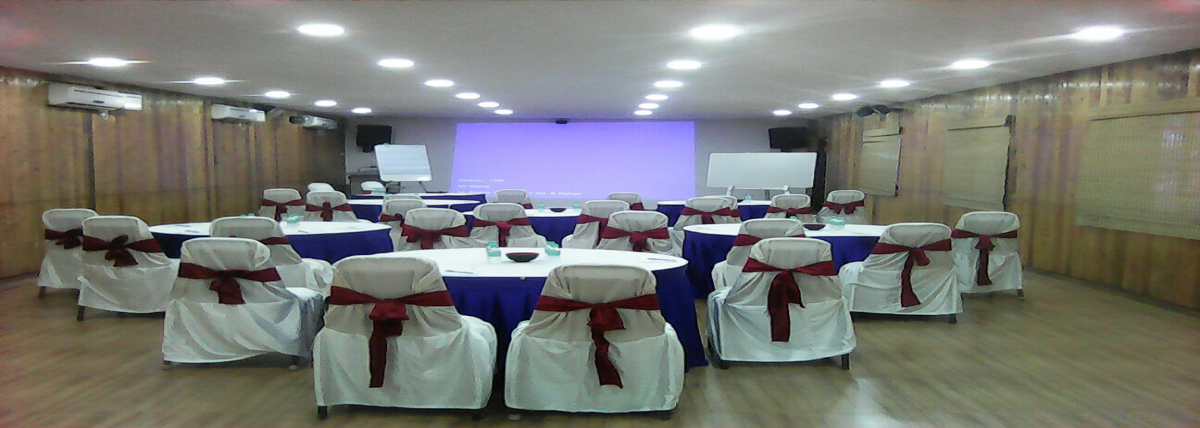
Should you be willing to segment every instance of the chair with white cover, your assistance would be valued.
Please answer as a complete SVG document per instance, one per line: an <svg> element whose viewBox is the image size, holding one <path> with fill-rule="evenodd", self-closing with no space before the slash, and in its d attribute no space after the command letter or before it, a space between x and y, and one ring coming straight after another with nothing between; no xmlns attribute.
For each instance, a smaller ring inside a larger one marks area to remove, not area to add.
<svg viewBox="0 0 1200 428"><path fill-rule="evenodd" d="M576 264L556 267L549 273L531 319L520 323L513 333L507 356L505 383L505 400L508 407L520 410L613 413L636 412L668 412L676 407L683 389L684 359L682 347L672 326L666 323L660 312L654 275L644 268L632 266Z"/></svg>
<svg viewBox="0 0 1200 428"><path fill-rule="evenodd" d="M83 321L86 307L124 313L147 313L164 312L171 298L171 290L176 277L179 261L167 258L141 218L126 216L96 216L83 220L83 269L78 305L77 320Z"/></svg>
<svg viewBox="0 0 1200 428"><path fill-rule="evenodd" d="M811 206L811 199L808 195L800 194L782 194L773 196L764 218L768 219L777 218L790 218L794 217L799 220L806 223L813 223L813 212Z"/></svg>
<svg viewBox="0 0 1200 428"><path fill-rule="evenodd" d="M425 259L409 257L356 256L344 259L335 264L335 280L325 319L325 327L317 336L314 351L314 380L318 416L324 420L329 406L344 404L406 408L481 409L486 406L491 392L497 353L497 337L493 327L480 319L460 314L455 308L436 264Z"/></svg>
<svg viewBox="0 0 1200 428"><path fill-rule="evenodd" d="M500 203L514 203L520 205L526 209L532 209L533 205L531 200L527 191L515 189L507 189L503 190L497 190L493 202Z"/></svg>
<svg viewBox="0 0 1200 428"><path fill-rule="evenodd" d="M348 204L346 197L343 193L335 191L314 191L307 194L306 199L305 214L303 219L305 221L344 222L360 222L353 211L352 206Z"/></svg>
<svg viewBox="0 0 1200 428"><path fill-rule="evenodd" d="M865 194L857 190L837 190L829 193L827 198L818 214L824 223L832 216L842 216L845 220L845 224L870 224L870 220L865 208Z"/></svg>
<svg viewBox="0 0 1200 428"><path fill-rule="evenodd" d="M269 353L292 355L292 369L299 365L301 358L310 356L313 339L321 327L324 304L323 295L311 289L285 286L271 259L271 251L263 244L253 239L237 238L199 238L186 241L182 246L178 278L174 284L171 301L166 311L162 349L164 363L219 363L241 360Z"/></svg>
<svg viewBox="0 0 1200 428"><path fill-rule="evenodd" d="M680 251L672 239L667 225L669 220L666 215L656 211L621 211L611 215L607 226L601 233L601 241L596 245L596 249L648 252L678 256Z"/></svg>
<svg viewBox="0 0 1200 428"><path fill-rule="evenodd" d="M470 233L465 224L465 218L462 213L451 209L441 208L419 208L409 210L401 227L401 235L394 240L396 251L407 251L423 249L476 248L480 247L477 241L470 238Z"/></svg>
<svg viewBox="0 0 1200 428"><path fill-rule="evenodd" d="M956 314L962 313L962 301L951 252L950 227L935 223L899 223L887 226L875 247L865 261L845 264L838 273L852 312L861 312L906 315L949 315L949 323L957 323Z"/></svg>
<svg viewBox="0 0 1200 428"><path fill-rule="evenodd" d="M324 295L328 294L333 275L332 268L329 262L317 259L303 258L298 254L282 230L278 222L265 217L228 217L215 220L210 224L210 236L215 237L245 238L261 242L269 249L272 265L279 273L286 288L308 288Z"/></svg>
<svg viewBox="0 0 1200 428"><path fill-rule="evenodd" d="M82 223L85 219L97 216L96 212L90 209L73 208L47 210L42 215L44 230L44 257L41 264L38 279L39 292L38 297L43 298L47 289L79 289L81 285L81 278L83 266L82 255Z"/></svg>
<svg viewBox="0 0 1200 428"><path fill-rule="evenodd" d="M297 190L284 188L264 189L261 202L261 206L258 212L258 216L272 218L276 221L284 221L288 215L296 214L303 216L305 212L305 201Z"/></svg>
<svg viewBox="0 0 1200 428"><path fill-rule="evenodd" d="M402 230L405 218L410 210L421 208L425 208L426 204L421 199L386 199L385 197L378 223L387 225L391 228L389 234L393 243L393 248L396 248L398 241L403 234Z"/></svg>
<svg viewBox="0 0 1200 428"><path fill-rule="evenodd" d="M546 238L536 233L523 207L513 203L485 203L475 207L473 213L474 221L470 237L485 246L490 241L497 242L500 247L525 247L542 248L546 246Z"/></svg>
<svg viewBox="0 0 1200 428"><path fill-rule="evenodd" d="M742 273L731 286L712 292L707 299L709 342L717 368L725 368L724 361L761 362L788 362L809 361L840 356L842 369L849 369L849 354L856 346L856 340L847 303L832 260L831 245L824 241L806 238L770 238L753 245Z"/></svg>
<svg viewBox="0 0 1200 428"><path fill-rule="evenodd" d="M1024 296L1021 260L1018 252L1020 243L1016 240L1020 223L1018 216L1014 213L995 211L983 211L964 214L959 220L952 234L955 268L963 293L985 293L1007 290L1017 290L1018 296Z"/></svg>
<svg viewBox="0 0 1200 428"><path fill-rule="evenodd" d="M365 181L360 184L361 190L368 194L382 194L386 193L386 186L382 183L378 181Z"/></svg>
<svg viewBox="0 0 1200 428"><path fill-rule="evenodd" d="M684 228L691 225L704 224L722 224L737 223L741 221L736 198L729 196L706 196L687 199L671 232L676 247L682 248L685 236Z"/></svg>
<svg viewBox="0 0 1200 428"><path fill-rule="evenodd" d="M742 223L725 260L716 264L711 273L715 289L720 289L733 284L738 278L753 246L763 239L786 237L800 238L805 237L805 231L802 222L796 220L775 218L777 219L752 219Z"/></svg>
<svg viewBox="0 0 1200 428"><path fill-rule="evenodd" d="M409 194L388 194L383 197L384 203L391 200L422 200L421 196Z"/></svg>
<svg viewBox="0 0 1200 428"><path fill-rule="evenodd" d="M638 193L632 192L614 192L609 194L608 199L611 200L623 201L630 205L628 209L638 211L645 210L644 204Z"/></svg>
<svg viewBox="0 0 1200 428"><path fill-rule="evenodd" d="M581 210L581 215L577 218L576 225L572 234L565 237L562 243L562 248L594 249L599 242L601 233L606 227L612 214L617 212L630 210L630 204L620 200L593 200L584 203Z"/></svg>
<svg viewBox="0 0 1200 428"><path fill-rule="evenodd" d="M321 191L337 191L332 185L325 183L317 182L312 183L308 183L307 188L308 192Z"/></svg>

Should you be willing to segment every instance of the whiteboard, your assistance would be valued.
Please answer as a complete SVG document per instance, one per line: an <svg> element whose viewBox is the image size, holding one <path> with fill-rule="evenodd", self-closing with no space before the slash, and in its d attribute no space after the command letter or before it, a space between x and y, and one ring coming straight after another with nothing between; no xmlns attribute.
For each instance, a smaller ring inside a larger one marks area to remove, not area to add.
<svg viewBox="0 0 1200 428"><path fill-rule="evenodd" d="M816 163L816 153L711 153L709 159L707 187L727 187L731 186L755 189L780 188L787 186L802 188L812 188Z"/></svg>
<svg viewBox="0 0 1200 428"><path fill-rule="evenodd" d="M425 145L377 145L374 149L381 181L414 181L421 182L432 181L432 174Z"/></svg>

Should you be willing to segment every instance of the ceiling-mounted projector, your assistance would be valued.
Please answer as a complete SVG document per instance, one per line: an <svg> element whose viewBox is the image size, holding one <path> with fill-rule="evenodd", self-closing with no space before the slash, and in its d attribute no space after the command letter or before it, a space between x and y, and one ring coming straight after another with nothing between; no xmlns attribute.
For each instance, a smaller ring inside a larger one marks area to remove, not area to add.
<svg viewBox="0 0 1200 428"><path fill-rule="evenodd" d="M306 128L327 130L336 129L338 125L336 120L306 115L299 116L293 116L289 117L289 123L300 125Z"/></svg>

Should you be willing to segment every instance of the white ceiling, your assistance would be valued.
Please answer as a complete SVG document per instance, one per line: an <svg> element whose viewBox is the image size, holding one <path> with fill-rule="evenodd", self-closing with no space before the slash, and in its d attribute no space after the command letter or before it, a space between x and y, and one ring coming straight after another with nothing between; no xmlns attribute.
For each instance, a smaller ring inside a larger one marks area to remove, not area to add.
<svg viewBox="0 0 1200 428"><path fill-rule="evenodd" d="M499 101L519 118L630 118L644 95L659 91L671 96L651 119L766 118L777 108L796 110L796 103L814 101L825 107L803 114L807 118L851 110L863 104L904 101L1113 62L1200 47L1200 0L1118 1L1058 1L634 2L630 1L558 2L61 2L0 0L0 65L339 114L359 105L374 108L375 115L497 117L474 103L485 99ZM741 25L747 33L727 42L702 42L687 37L687 29L710 22ZM1063 36L1090 25L1118 25L1132 31L1116 42L1084 43ZM337 23L348 29L342 37L315 38L298 34L294 27L311 22ZM118 70L60 62L85 60L98 55L148 61ZM997 62L987 70L949 71L946 64L969 56ZM211 74L242 81L212 88L177 82ZM405 70L384 70L373 63L389 56L416 60L416 67ZM666 70L665 61L682 58L702 60L707 66L695 71ZM913 81L911 88L893 89L876 88L878 80L895 77ZM655 91L651 83L670 77L686 82L682 89ZM438 90L421 85L429 78L451 78L459 85ZM282 88L295 96L278 102L254 94ZM839 103L828 98L835 91L862 94L861 100ZM452 97L461 90L483 93L484 99L468 102ZM310 105L315 99L338 99L340 106L323 110Z"/></svg>

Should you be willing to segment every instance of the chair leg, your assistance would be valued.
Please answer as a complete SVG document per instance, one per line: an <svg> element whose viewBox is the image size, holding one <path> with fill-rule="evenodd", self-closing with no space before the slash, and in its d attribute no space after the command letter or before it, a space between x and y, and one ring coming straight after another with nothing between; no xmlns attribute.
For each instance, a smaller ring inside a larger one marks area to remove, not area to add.
<svg viewBox="0 0 1200 428"><path fill-rule="evenodd" d="M1017 290L1017 296L1023 298L1025 297L1025 292L1023 288Z"/></svg>
<svg viewBox="0 0 1200 428"><path fill-rule="evenodd" d="M666 421L671 419L673 415L673 410L667 410L665 411L655 412L657 417L661 420Z"/></svg>
<svg viewBox="0 0 1200 428"><path fill-rule="evenodd" d="M318 406L317 409L317 416L319 420L324 420L328 418L328 406Z"/></svg>
<svg viewBox="0 0 1200 428"><path fill-rule="evenodd" d="M77 309L77 313L76 320L82 322L80 321L84 321L85 317L85 307L81 305L79 305Z"/></svg>
<svg viewBox="0 0 1200 428"><path fill-rule="evenodd" d="M471 419L474 421L478 421L482 420L485 416L485 414L484 409L477 409L479 410L472 411L471 414Z"/></svg>
<svg viewBox="0 0 1200 428"><path fill-rule="evenodd" d="M843 370L849 370L850 368L850 353L840 356L840 368Z"/></svg>
<svg viewBox="0 0 1200 428"><path fill-rule="evenodd" d="M708 343L707 349L708 349L711 361L713 366L721 370L725 370L729 367L728 362L722 360L715 350L715 348L713 345L713 340L710 336Z"/></svg>
<svg viewBox="0 0 1200 428"><path fill-rule="evenodd" d="M951 324L957 324L957 319L956 314L950 314L948 318L948 323Z"/></svg>
<svg viewBox="0 0 1200 428"><path fill-rule="evenodd" d="M291 356L291 363L287 370L292 371L298 370L302 362L302 358L299 356Z"/></svg>
<svg viewBox="0 0 1200 428"><path fill-rule="evenodd" d="M47 290L47 288L43 286L42 285L39 289L37 296L40 299L44 298L46 294Z"/></svg>

